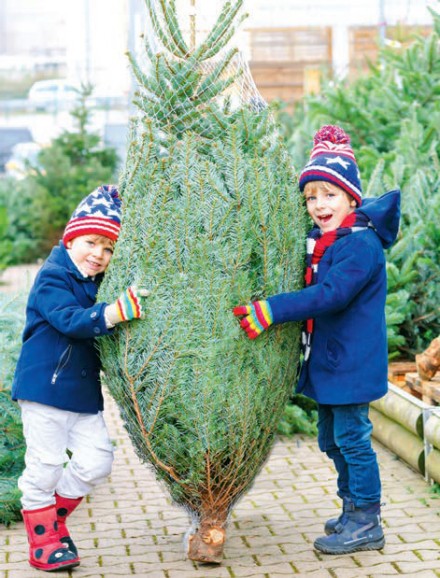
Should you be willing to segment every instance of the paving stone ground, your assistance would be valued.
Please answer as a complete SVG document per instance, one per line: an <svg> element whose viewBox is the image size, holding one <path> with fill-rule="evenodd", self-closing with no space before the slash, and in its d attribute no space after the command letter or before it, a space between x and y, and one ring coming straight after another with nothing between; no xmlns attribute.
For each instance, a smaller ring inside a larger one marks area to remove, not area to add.
<svg viewBox="0 0 440 578"><path fill-rule="evenodd" d="M380 463L383 486L383 521L386 537L386 546L382 551L364 552L342 556L323 555L313 550L313 541L322 531L325 519L338 514L340 504L336 496L335 473L331 463L318 449L316 440L301 435L277 441L269 459L252 488L236 506L229 525L224 562L220 565L199 565L186 559L182 540L190 524L186 513L173 505L147 465L140 463L122 424L117 407L111 398L106 394L106 420L116 447L114 468L110 478L87 497L70 519L69 527L80 552L82 565L69 572L58 572L56 576L72 576L76 578L117 578L133 576L152 578L281 578L288 576L307 576L319 578L344 578L402 576L422 578L440 578L440 499L421 476L379 444L375 443ZM8 528L0 526L0 578L36 578L44 573L29 567L27 560L27 543L22 522Z"/></svg>

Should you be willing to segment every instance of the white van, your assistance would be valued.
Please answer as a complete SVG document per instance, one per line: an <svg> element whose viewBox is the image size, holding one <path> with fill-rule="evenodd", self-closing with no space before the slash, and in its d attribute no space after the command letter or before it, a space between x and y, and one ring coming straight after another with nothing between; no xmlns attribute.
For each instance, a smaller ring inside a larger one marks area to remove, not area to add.
<svg viewBox="0 0 440 578"><path fill-rule="evenodd" d="M55 79L51 80L44 80L35 82L30 89L28 95L28 100L31 107L37 110L53 111L64 110L72 107L79 97L79 89L64 79Z"/></svg>

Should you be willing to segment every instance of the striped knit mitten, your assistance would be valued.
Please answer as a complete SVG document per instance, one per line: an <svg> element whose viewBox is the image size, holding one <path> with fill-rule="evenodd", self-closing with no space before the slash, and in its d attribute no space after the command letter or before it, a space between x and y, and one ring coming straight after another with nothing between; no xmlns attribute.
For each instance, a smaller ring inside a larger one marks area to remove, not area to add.
<svg viewBox="0 0 440 578"><path fill-rule="evenodd" d="M257 337L273 323L273 317L271 308L269 302L265 300L260 300L244 306L238 306L233 309L233 314L236 316L244 316L240 322L241 327L245 330L250 339L254 339Z"/></svg>
<svg viewBox="0 0 440 578"><path fill-rule="evenodd" d="M142 307L140 302L141 292L134 286L130 286L120 295L116 302L116 311L121 322L141 318L142 314Z"/></svg>
<svg viewBox="0 0 440 578"><path fill-rule="evenodd" d="M125 321L129 321L133 319L138 319L142 317L142 307L140 302L140 298L148 296L150 292L145 289L138 289L134 286L130 286L123 292L115 302L107 306L104 313L107 328L112 328L117 324Z"/></svg>

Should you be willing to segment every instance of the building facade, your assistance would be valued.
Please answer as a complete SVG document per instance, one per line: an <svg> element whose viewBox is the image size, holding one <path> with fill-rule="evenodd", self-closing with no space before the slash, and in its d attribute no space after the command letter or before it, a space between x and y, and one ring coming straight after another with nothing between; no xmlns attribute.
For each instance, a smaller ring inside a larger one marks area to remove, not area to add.
<svg viewBox="0 0 440 578"><path fill-rule="evenodd" d="M426 33L433 22L428 7L435 8L438 2L434 0L343 0L270 0L246 0L245 7L249 14L239 39L240 45L248 59L254 79L262 95L268 100L279 98L293 103L305 92L317 90L323 73L341 77L356 74L365 64L365 56L376 57L378 44L392 39L405 42L415 30ZM90 81L102 91L124 94L130 91L132 80L126 55L127 49L138 54L142 49L141 33L148 33L148 22L144 0L29 0L0 0L0 64L14 60L32 66L33 61L57 60L66 77L75 82ZM208 27L218 13L223 0L175 0L186 20L194 16L199 35Z"/></svg>

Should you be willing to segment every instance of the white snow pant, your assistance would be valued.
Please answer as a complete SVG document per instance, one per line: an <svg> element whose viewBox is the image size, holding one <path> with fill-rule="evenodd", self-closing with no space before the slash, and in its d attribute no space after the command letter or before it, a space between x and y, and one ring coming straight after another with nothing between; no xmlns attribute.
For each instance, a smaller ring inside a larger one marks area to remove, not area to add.
<svg viewBox="0 0 440 578"><path fill-rule="evenodd" d="M29 401L19 400L22 415L23 431L26 442L25 468L17 484L22 493L21 503L24 510L32 510L55 504L54 492L68 498L77 498L86 495L96 485L104 481L111 471L114 450L101 412L97 414L85 414L72 412ZM72 454L69 459L66 449Z"/></svg>

